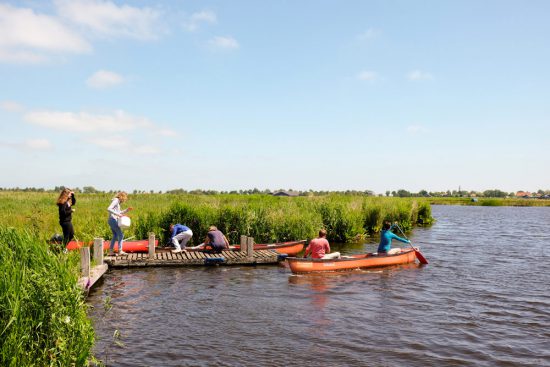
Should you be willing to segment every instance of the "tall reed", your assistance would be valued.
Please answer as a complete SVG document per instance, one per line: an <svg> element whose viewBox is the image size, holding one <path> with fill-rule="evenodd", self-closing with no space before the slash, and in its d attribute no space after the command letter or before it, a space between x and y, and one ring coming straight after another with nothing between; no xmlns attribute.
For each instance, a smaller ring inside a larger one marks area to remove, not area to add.
<svg viewBox="0 0 550 367"><path fill-rule="evenodd" d="M87 317L83 296L77 284L78 254L64 254L56 255L49 251L46 244L35 239L29 231L20 231L0 225L0 365L17 367L22 366L81 366L87 364L94 339L94 332L90 321Z"/></svg>

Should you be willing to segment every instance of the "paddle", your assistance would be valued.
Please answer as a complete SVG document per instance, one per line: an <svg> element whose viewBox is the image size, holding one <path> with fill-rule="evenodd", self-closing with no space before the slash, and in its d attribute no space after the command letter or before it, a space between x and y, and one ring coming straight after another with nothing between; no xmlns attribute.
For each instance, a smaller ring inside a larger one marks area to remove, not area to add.
<svg viewBox="0 0 550 367"><path fill-rule="evenodd" d="M414 247L410 242L409 240L409 244L414 251L417 258L421 264L428 264L428 263L427 259L423 256L421 252ZM404 238L408 240L404 233L400 227L396 222L395 224L400 231Z"/></svg>

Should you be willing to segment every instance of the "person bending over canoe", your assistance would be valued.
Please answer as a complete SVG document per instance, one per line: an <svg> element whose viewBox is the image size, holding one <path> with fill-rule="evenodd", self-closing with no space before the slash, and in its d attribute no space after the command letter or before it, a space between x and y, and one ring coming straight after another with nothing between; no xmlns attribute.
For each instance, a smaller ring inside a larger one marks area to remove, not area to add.
<svg viewBox="0 0 550 367"><path fill-rule="evenodd" d="M317 238L311 240L305 251L304 258L311 254L313 259L331 259L340 258L340 253L338 252L330 253L330 246L328 240L326 239L327 231L323 229L321 229Z"/></svg>
<svg viewBox="0 0 550 367"><path fill-rule="evenodd" d="M229 242L224 234L219 230L218 230L216 226L210 226L206 237L204 242L197 246L188 248L194 250L199 249L215 253L220 253L224 250L229 248Z"/></svg>
<svg viewBox="0 0 550 367"><path fill-rule="evenodd" d="M383 225L381 233L380 243L377 251L379 255L390 255L395 254L401 252L401 248L391 249L392 238L405 243L410 243L410 241L406 239L400 237L394 234L391 230L397 225L395 224L392 225L389 221L385 221Z"/></svg>
<svg viewBox="0 0 550 367"><path fill-rule="evenodd" d="M193 233L190 228L184 225L177 223L179 224L170 224L170 230L171 234L170 241L175 248L171 253L179 253L186 250L186 245L193 235Z"/></svg>

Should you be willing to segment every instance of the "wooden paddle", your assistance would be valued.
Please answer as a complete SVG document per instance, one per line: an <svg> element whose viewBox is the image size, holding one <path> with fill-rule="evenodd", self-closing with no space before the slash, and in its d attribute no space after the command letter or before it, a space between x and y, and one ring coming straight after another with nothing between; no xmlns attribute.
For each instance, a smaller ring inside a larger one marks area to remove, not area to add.
<svg viewBox="0 0 550 367"><path fill-rule="evenodd" d="M428 264L428 262L427 260L420 251L415 248L409 240L409 244L414 251L417 258L421 264ZM400 231L404 238L408 240L404 233L398 224L397 223L395 224Z"/></svg>

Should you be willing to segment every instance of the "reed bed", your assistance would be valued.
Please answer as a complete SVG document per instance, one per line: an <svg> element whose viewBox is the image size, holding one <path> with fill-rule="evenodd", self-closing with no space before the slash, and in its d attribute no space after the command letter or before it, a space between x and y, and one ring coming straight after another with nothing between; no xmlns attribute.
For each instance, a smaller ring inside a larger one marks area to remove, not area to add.
<svg viewBox="0 0 550 367"><path fill-rule="evenodd" d="M168 228L171 223L184 223L194 231L192 245L202 242L210 225L215 225L227 235L231 243L238 243L241 235L253 236L258 243L278 242L315 237L320 228L328 229L328 240L338 242L354 242L379 231L384 220L399 221L405 230L410 230L413 226L432 223L430 202L422 198L391 198L339 195L308 197L276 197L262 194L250 195L135 194L130 196L127 205L135 209L128 214L132 217L132 227L125 231L125 237L146 238L150 232L154 232L163 244L169 237ZM28 230L35 238L46 240L61 230L58 220L55 194L30 192L0 192L0 225ZM110 194L78 194L73 219L77 240L90 241L95 237L111 238L111 232L107 223L108 214L106 210L112 198Z"/></svg>
<svg viewBox="0 0 550 367"><path fill-rule="evenodd" d="M78 254L53 254L45 243L35 239L34 235L27 231L0 226L0 365L17 367L22 366L82 366L88 363L94 339L94 333L91 322L87 317L83 295L77 284Z"/></svg>

